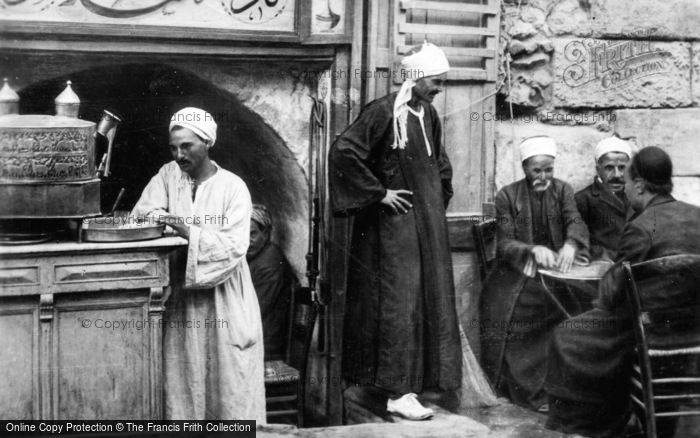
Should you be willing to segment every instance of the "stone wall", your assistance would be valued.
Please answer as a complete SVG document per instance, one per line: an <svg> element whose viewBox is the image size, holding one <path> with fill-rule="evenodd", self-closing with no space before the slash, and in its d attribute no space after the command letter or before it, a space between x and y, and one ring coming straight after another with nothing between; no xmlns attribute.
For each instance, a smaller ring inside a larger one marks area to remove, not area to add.
<svg viewBox="0 0 700 438"><path fill-rule="evenodd" d="M504 83L500 93L503 103L495 120L496 142L496 189L523 177L517 153L518 141L532 135L550 135L559 143L559 156L555 170L556 177L570 181L577 191L589 183L594 175L593 148L600 139L615 134L632 142L636 148L652 145L664 148L673 157L675 193L677 198L700 205L700 160L692 160L700 147L695 139L700 133L700 30L700 10L694 0L620 2L616 0L503 0L500 73Z"/></svg>

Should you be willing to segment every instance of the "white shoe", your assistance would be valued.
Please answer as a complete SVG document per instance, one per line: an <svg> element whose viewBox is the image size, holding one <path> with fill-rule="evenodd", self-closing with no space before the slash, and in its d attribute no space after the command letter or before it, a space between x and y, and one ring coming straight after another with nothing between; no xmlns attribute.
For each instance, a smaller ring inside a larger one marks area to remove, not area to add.
<svg viewBox="0 0 700 438"><path fill-rule="evenodd" d="M433 416L434 413L432 409L423 407L417 399L417 395L413 393L409 393L396 400L389 399L387 403L387 411L392 414L402 417L409 420L424 420Z"/></svg>

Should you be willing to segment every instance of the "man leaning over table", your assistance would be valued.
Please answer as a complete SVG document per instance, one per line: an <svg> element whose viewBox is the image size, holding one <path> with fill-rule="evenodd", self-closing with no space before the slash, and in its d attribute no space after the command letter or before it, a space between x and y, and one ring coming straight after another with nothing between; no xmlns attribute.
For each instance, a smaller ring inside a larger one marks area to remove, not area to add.
<svg viewBox="0 0 700 438"><path fill-rule="evenodd" d="M496 196L497 226L497 259L495 268L486 279L484 291L481 296L482 340L482 365L499 393L510 398L517 404L543 412L548 409L544 385L548 342L553 328L567 317L556 302L570 310L582 306L564 285L553 285L553 293L560 298L555 302L545 289L537 269L542 268L568 272L576 256L586 255L588 246L588 232L575 205L573 190L569 184L554 177L555 158L557 154L556 142L546 135L525 139L520 145L520 160L526 177L501 189Z"/></svg>
<svg viewBox="0 0 700 438"><path fill-rule="evenodd" d="M188 240L187 253L171 262L171 279L172 295L166 304L164 331L164 406L166 419L233 419L265 421L265 401L262 324L258 302L246 259L249 242L252 205L247 187L239 177L221 167L209 158L209 150L215 145L217 126L211 114L201 109L189 107L179 111L172 116L169 128L172 161L164 165L147 185L132 212L132 216L150 216L172 227L177 234Z"/></svg>

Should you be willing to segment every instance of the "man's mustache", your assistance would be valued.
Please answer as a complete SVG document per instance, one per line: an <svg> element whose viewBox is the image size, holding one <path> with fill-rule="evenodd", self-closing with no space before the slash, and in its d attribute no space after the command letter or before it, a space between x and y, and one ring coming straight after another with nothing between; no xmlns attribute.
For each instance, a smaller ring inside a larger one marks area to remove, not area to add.
<svg viewBox="0 0 700 438"><path fill-rule="evenodd" d="M608 180L609 185L610 184L623 184L624 182L624 180L619 178L612 178Z"/></svg>
<svg viewBox="0 0 700 438"><path fill-rule="evenodd" d="M531 184L533 189L537 189L539 191L543 191L548 189L551 183L550 179L534 179Z"/></svg>

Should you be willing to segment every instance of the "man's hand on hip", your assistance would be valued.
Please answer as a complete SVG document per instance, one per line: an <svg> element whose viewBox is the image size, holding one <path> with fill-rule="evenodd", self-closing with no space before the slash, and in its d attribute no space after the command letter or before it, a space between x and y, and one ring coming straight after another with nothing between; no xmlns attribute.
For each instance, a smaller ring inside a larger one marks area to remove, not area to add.
<svg viewBox="0 0 700 438"><path fill-rule="evenodd" d="M407 211L413 207L409 200L402 196L412 196L413 192L406 190L393 190L387 189L386 195L380 202L385 205L391 208L395 214L403 213L402 214L409 212Z"/></svg>

